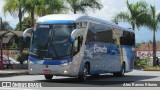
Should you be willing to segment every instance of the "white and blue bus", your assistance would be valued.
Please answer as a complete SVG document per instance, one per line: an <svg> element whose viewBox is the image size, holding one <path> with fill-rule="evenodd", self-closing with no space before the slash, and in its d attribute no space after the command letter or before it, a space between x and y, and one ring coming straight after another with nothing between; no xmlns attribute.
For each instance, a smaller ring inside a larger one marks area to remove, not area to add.
<svg viewBox="0 0 160 90"><path fill-rule="evenodd" d="M37 20L34 28L31 28L24 31L24 38L27 32L32 31L31 41L30 48L30 52L28 60L29 64L29 74L39 74L44 75L46 79L52 79L53 75L58 76L70 76L77 77L81 80L85 80L87 77L87 75L97 75L105 73L112 73L116 76L124 76L124 73L132 71L134 67L135 45L135 36L134 31L130 29L126 29L119 26L100 19L94 18L87 15L81 15L73 14L75 15L63 14L52 14L54 15L49 15L42 17Z"/></svg>

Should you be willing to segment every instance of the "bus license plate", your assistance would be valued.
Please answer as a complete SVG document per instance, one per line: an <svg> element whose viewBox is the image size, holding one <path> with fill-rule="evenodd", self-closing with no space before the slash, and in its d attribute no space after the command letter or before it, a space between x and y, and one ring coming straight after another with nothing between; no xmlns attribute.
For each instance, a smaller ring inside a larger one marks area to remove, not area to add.
<svg viewBox="0 0 160 90"><path fill-rule="evenodd" d="M51 70L43 70L43 73L46 74L51 74Z"/></svg>

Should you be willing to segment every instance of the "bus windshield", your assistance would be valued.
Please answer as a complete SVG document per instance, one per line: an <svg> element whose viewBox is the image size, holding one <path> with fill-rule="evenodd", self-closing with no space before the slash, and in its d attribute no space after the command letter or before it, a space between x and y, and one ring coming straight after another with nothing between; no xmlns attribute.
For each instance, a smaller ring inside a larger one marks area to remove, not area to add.
<svg viewBox="0 0 160 90"><path fill-rule="evenodd" d="M31 47L30 50L30 54L37 57L37 58L44 59L50 59L48 58L58 60L63 58L66 57L66 58L71 56L71 49L72 45L69 41L71 34L72 30L74 29L73 25L36 25L36 29L35 27L33 34L32 35Z"/></svg>

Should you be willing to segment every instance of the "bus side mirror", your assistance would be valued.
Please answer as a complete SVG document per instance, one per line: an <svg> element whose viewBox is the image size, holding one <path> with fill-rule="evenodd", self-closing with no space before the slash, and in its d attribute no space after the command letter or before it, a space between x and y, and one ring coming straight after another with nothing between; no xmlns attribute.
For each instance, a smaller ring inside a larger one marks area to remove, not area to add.
<svg viewBox="0 0 160 90"><path fill-rule="evenodd" d="M26 42L26 39L27 33L32 33L33 29L34 28L27 28L23 33L23 41Z"/></svg>

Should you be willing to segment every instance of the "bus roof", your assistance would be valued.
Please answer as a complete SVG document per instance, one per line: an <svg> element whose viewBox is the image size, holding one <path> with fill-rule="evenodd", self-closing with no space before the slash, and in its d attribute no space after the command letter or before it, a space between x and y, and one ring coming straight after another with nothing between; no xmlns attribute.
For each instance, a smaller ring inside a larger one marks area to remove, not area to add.
<svg viewBox="0 0 160 90"><path fill-rule="evenodd" d="M50 14L52 15L47 15L42 17L37 20L37 23L56 23L54 22L58 23L56 22L61 23L69 23L78 22L79 20L83 20L89 17L87 15L77 14Z"/></svg>
<svg viewBox="0 0 160 90"><path fill-rule="evenodd" d="M115 24L108 22L104 20L88 16L89 15L83 14L50 14L52 15L47 15L42 17L38 19L36 23L43 24L52 24L57 23L62 24L71 23L83 21L98 22L96 23L105 24L111 26L112 28L119 29L131 32L135 33L134 32L134 30L130 29L123 28Z"/></svg>

